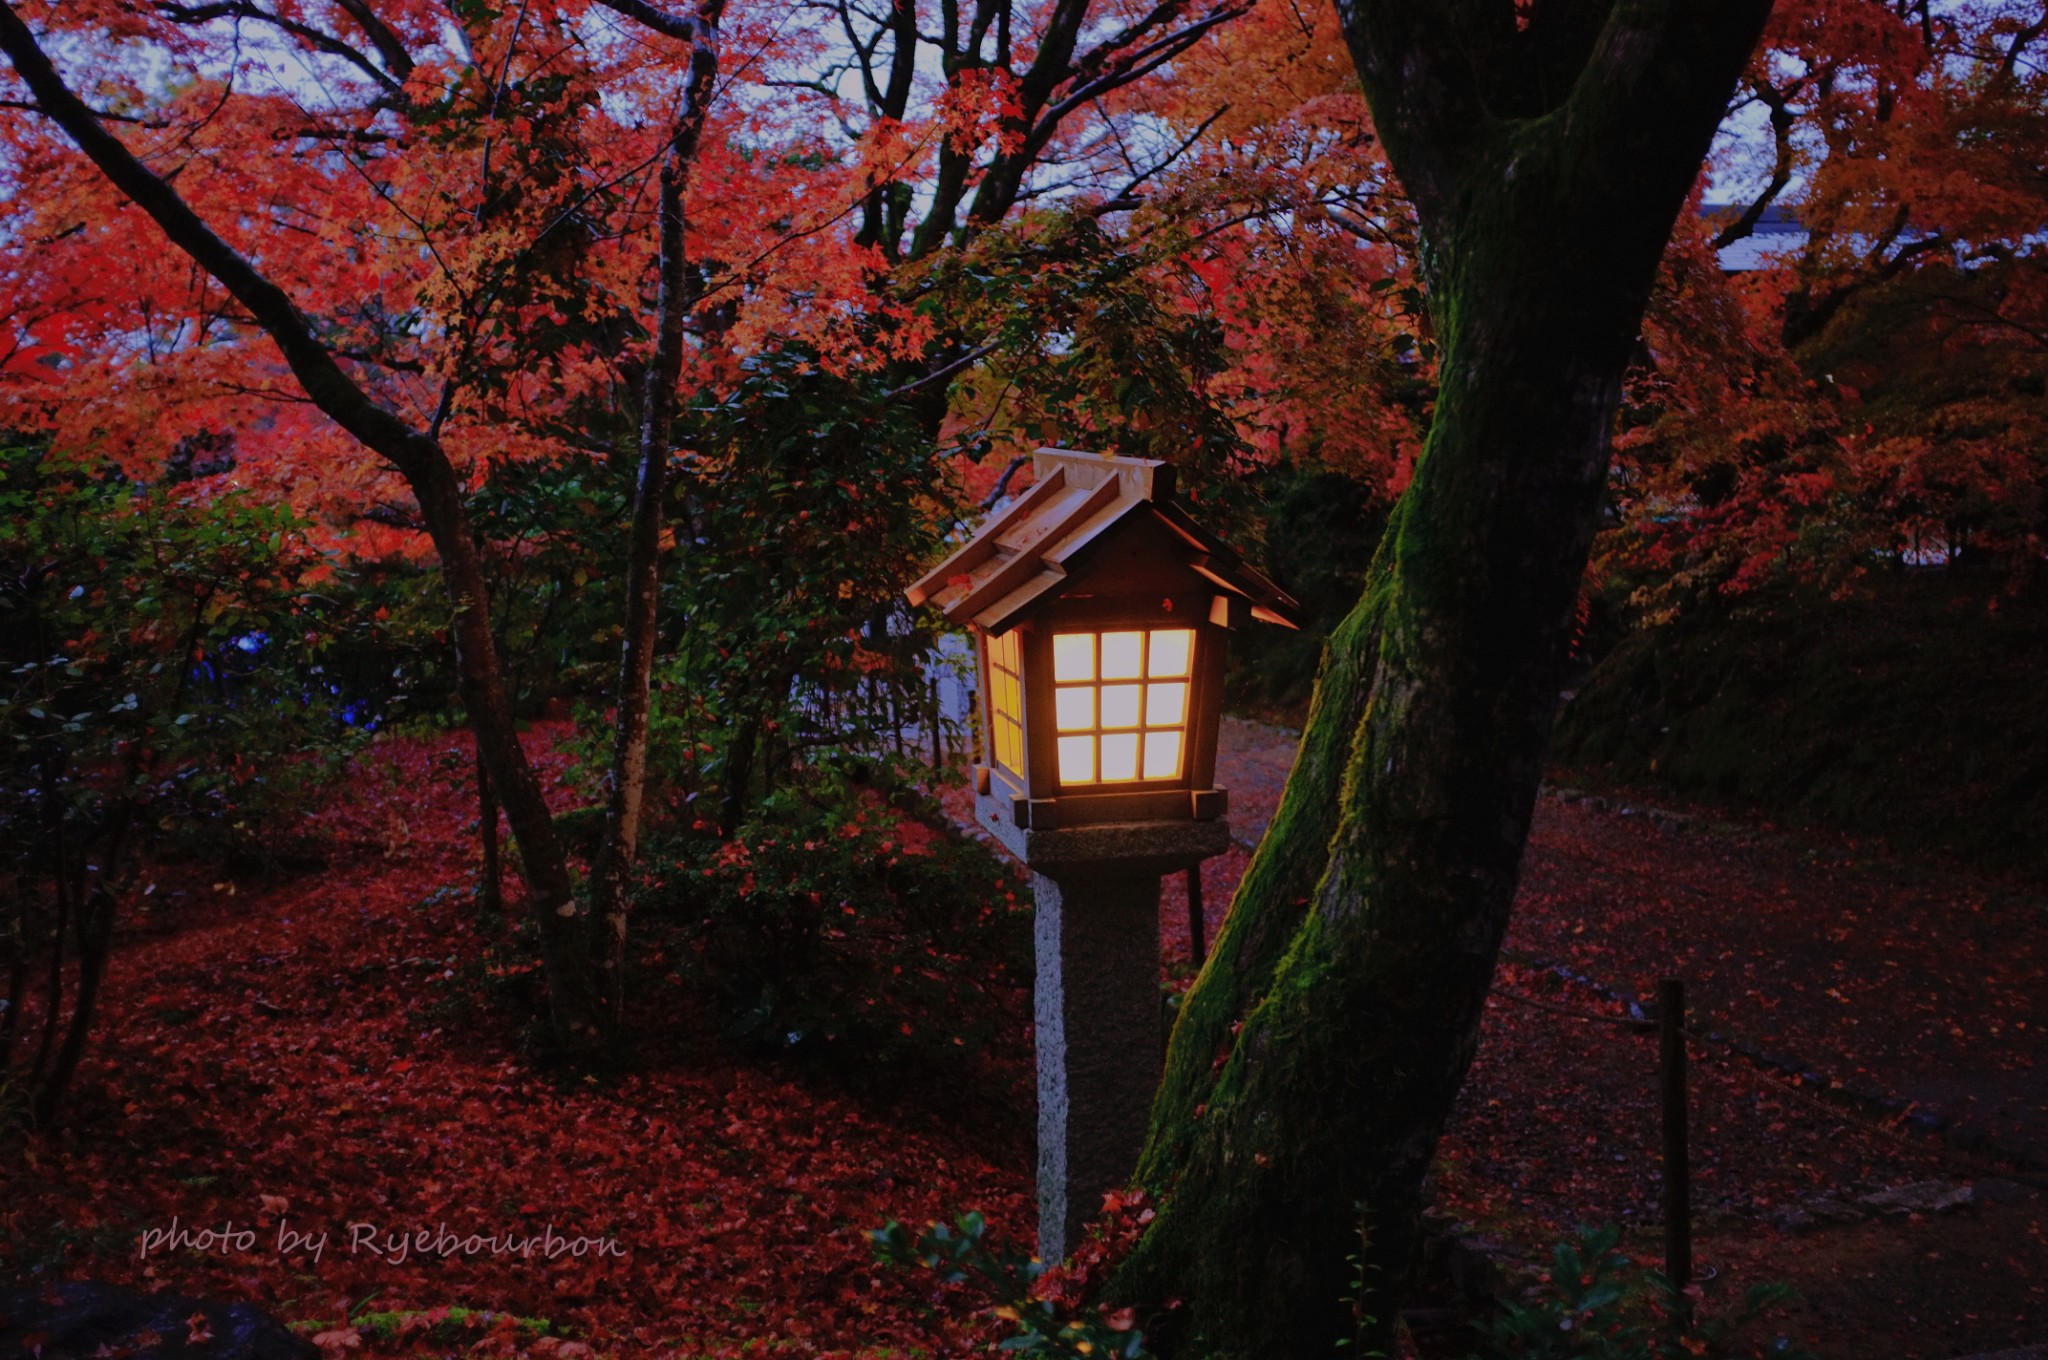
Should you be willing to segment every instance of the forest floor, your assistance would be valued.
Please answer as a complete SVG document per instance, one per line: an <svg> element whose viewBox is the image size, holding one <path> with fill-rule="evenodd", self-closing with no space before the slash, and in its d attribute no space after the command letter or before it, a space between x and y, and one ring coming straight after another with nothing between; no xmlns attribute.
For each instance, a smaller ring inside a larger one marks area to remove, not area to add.
<svg viewBox="0 0 2048 1360"><path fill-rule="evenodd" d="M1029 1072L994 1071L978 1089L888 1092L755 1063L731 1053L678 998L647 1007L639 1065L602 1081L564 1081L533 1069L502 1014L476 1006L484 947L469 899L476 855L466 742L381 741L302 831L325 867L283 882L166 884L126 932L68 1128L0 1165L0 1283L87 1278L259 1301L293 1322L357 1320L369 1355L453 1336L466 1345L512 1324L445 1312L453 1306L549 1320L602 1350L628 1356L957 1354L992 1335L967 1298L873 1263L864 1232L892 1216L913 1223L976 1206L1013 1242L1031 1235ZM1700 1262L1718 1287L1784 1280L1806 1296L1784 1325L1829 1360L1935 1360L2048 1340L2048 1094L2042 1089L2048 998L2039 890L1762 826L1652 816L1619 799L1541 802L1504 969L1470 1080L1444 1144L1434 1197L1482 1259L1533 1261L1580 1220L1626 1224L1635 1255L1657 1257L1656 1039L1622 1022L1662 975L1683 975L1693 992L1693 1148ZM613 1236L623 1257L423 1257L351 1248L349 1225ZM1285 731L1229 722L1223 764L1237 837L1249 845L1271 813L1293 752ZM252 1228L249 1246L137 1255L142 1232L179 1226ZM1168 975L1188 975L1185 897L1176 883L1162 906ZM1241 848L1206 866L1211 936L1247 857ZM1863 1205L1866 1195L1932 1184L1921 1210ZM502 1338L526 1354L578 1353L528 1332ZM319 1259L280 1230L329 1234ZM533 740L565 802L564 762ZM993 994L1027 1024L1028 996Z"/></svg>
<svg viewBox="0 0 2048 1360"><path fill-rule="evenodd" d="M1481 1245L1507 1262L1532 1262L1579 1221L1621 1223L1634 1256L1662 1261L1657 1034L1619 1020L1650 1011L1660 977L1688 983L1696 1256L1712 1290L1781 1280L1805 1296L1782 1324L1821 1355L1849 1360L1932 1360L2048 1342L2048 938L2048 890L1951 864L1893 858L1872 845L1747 822L1711 821L1647 800L1553 789L1538 805L1502 967L1471 1074L1443 1142L1435 1199L1444 1213L1482 1230ZM1231 790L1233 833L1250 845L1271 817L1293 755L1293 733L1228 721L1217 779ZM1203 896L1212 938L1246 856L1241 849L1208 865ZM1167 953L1186 957L1185 890L1170 884L1163 914ZM1904 1186L1923 1187L1923 1210L1860 1202Z"/></svg>
<svg viewBox="0 0 2048 1360"><path fill-rule="evenodd" d="M478 961L491 956L472 903L477 860L472 756L467 738L380 740L294 840L326 861L318 872L252 889L229 882L164 887L116 951L105 1005L63 1129L0 1161L0 1285L82 1279L260 1303L290 1323L321 1323L335 1355L489 1352L556 1356L557 1342L511 1320L542 1321L606 1355L706 1357L769 1355L897 1356L961 1351L987 1326L926 1275L879 1268L865 1234L892 1217L919 1224L971 1205L1005 1226L1030 1223L1029 1142L992 1152L954 1123L930 1129L915 1092L893 1106L740 1058L717 1039L718 1025L649 1005L639 1017L638 1070L580 1082L535 1070L504 1010L482 1008ZM445 1225L456 1233L612 1238L624 1255L401 1254L389 1237ZM195 1232L232 1225L254 1235L225 1249L138 1251L144 1231L174 1226ZM557 804L572 802L555 727L528 737ZM319 1255L286 1234L327 1234Z"/></svg>

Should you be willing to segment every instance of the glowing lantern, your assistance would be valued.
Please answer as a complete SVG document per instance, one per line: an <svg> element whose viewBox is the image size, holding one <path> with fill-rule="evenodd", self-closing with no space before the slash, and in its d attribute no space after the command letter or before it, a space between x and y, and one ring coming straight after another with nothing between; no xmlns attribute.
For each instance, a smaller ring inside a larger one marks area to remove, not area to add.
<svg viewBox="0 0 2048 1360"><path fill-rule="evenodd" d="M1172 468L1165 463L1047 448L1033 455L1034 484L906 593L913 604L934 603L952 621L970 627L979 641L985 741L975 776L981 798L1007 804L1015 826L1044 829L1104 822L1215 819L1225 811L1225 794L1213 781L1226 634L1251 619L1297 627L1297 605L1173 503Z"/></svg>

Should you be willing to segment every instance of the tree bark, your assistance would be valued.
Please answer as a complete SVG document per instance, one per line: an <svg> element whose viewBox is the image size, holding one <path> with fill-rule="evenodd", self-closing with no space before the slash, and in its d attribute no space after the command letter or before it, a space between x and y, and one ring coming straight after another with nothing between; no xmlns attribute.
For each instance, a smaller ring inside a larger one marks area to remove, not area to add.
<svg viewBox="0 0 2048 1360"><path fill-rule="evenodd" d="M475 765L479 811L479 832L482 855L481 880L478 896L478 912L480 917L495 922L502 912L503 906L499 827L501 809L491 786L488 769L479 755Z"/></svg>
<svg viewBox="0 0 2048 1360"><path fill-rule="evenodd" d="M659 240L656 342L646 370L633 515L629 535L624 626L611 767L606 776L606 816L592 881L592 909L602 936L597 956L603 973L606 1014L614 1029L621 1023L630 872L636 858L646 775L651 675L656 646L662 515L667 488L672 427L688 317L702 294L698 276L689 268L685 251L685 194L701 137L718 63L716 31L725 0L705 0L695 26L689 79L661 172L658 196Z"/></svg>
<svg viewBox="0 0 2048 1360"><path fill-rule="evenodd" d="M1477 10L1361 0L1338 6L1380 134L1420 216L1441 359L1439 401L1414 479L1394 511L1355 611L1333 634L1284 799L1177 1022L1138 1183L1160 1199L1158 1215L1111 1287L1126 1301L1184 1300L1159 1333L1178 1355L1326 1357L1340 1337L1390 1352L1427 1167L1469 1063L1512 900L1567 652L1570 621L1600 503L1621 380L1663 245L1766 14L1769 0L1643 0L1539 5L1525 33L1505 3L1482 25ZM1366 1240L1364 1295L1355 1299L1347 1262Z"/></svg>

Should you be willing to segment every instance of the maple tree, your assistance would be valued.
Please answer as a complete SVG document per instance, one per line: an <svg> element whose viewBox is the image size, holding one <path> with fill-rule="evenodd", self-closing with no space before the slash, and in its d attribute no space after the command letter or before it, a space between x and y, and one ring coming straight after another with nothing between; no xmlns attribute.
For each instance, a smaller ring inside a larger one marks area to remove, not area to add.
<svg viewBox="0 0 2048 1360"><path fill-rule="evenodd" d="M405 528L425 530L450 593L463 705L477 730L486 827L502 806L518 842L562 1041L588 1047L617 1013L629 878L638 838L661 560L687 548L661 528L678 393L730 386L745 355L790 344L830 366L885 364L913 378L938 343L944 377L959 366L926 308L879 288L893 263L938 253L1011 212L1043 162L1091 156L1103 96L1150 76L1243 8L1166 5L1109 22L1087 4L988 4L939 24L901 4L877 27L849 6L797 16L776 5L677 13L635 0L446 14L424 4L265 7L236 2L9 9L0 26L22 93L7 124L17 182L48 176L14 243L29 256L6 373L16 402L64 440L147 466L167 412L235 430L241 473L340 523L358 546L403 547ZM590 893L575 890L566 849L517 740L491 608L489 567L464 496L499 463L581 452L636 466L613 747ZM98 53L87 101L44 51L56 37L66 66ZM910 380L935 431L946 384ZM915 77L919 47L940 47L938 81ZM851 52L866 118L840 93ZM931 192L913 231L903 213L923 181ZM167 88L145 74L159 56L181 73ZM392 470L416 511L390 508ZM86 153L83 164L47 132L52 123ZM165 257L142 214L187 257ZM720 77L720 45L745 56Z"/></svg>
<svg viewBox="0 0 2048 1360"><path fill-rule="evenodd" d="M1645 329L1649 360L1634 377L1615 496L1624 530L1603 541L1596 568L1633 591L1654 617L1790 575L1840 590L1886 569L1986 564L2016 591L2037 574L2045 505L2039 397L2048 362L2043 342L2043 256L2034 241L2048 208L2036 170L2048 129L2042 70L2034 58L2045 27L2040 5L1893 6L1858 1L1781 6L1741 100L1768 116L1767 141L1731 144L1727 158L1760 184L1757 194L1715 221L1690 223L1674 247ZM1802 233L1733 277L1716 268L1713 251L1749 238L1767 210L1787 204Z"/></svg>
<svg viewBox="0 0 2048 1360"><path fill-rule="evenodd" d="M479 737L479 753L519 840L550 978L550 1000L558 1033L571 1046L588 1046L603 1030L603 1007L584 959L588 951L587 906L577 900L561 841L513 726L489 611L487 586L462 499L462 486L442 433L457 394L471 376L475 331L458 334L444 363L436 409L424 422L402 416L343 366L342 348L323 336L259 261L216 234L176 187L142 161L63 80L28 26L11 7L0 18L0 42L39 111L61 126L111 184L146 212L162 231L230 294L274 345L311 402L369 451L398 471L411 491L441 562L453 605L455 642L464 704ZM662 389L679 361L681 300L680 201L684 157L692 154L716 57L692 62L690 93L676 114L661 193L660 229L667 265L648 389ZM472 63L468 74L482 80L479 104L483 194L472 206L471 244L503 239L488 165L503 92ZM383 94L401 96L418 69L391 27L358 18L384 63L357 62ZM718 12L668 23L666 32L709 52ZM479 284L515 282L530 253L521 249L509 259L483 260ZM629 703L622 717L623 785L631 789L634 709ZM634 809L629 797L612 812L612 844L630 849L630 834L616 829ZM171 23L214 18L205 11L172 11ZM622 936L623 924L612 907L604 926ZM523 235L545 243L551 222ZM463 320L480 329L496 318L473 314ZM666 431L657 424L647 437L666 447ZM359 117L373 122L377 106L367 103ZM645 680L628 647L629 672ZM650 406L650 421L666 412L659 404ZM497 72L500 83L509 68L509 53ZM536 96L545 103L561 98L558 92Z"/></svg>
<svg viewBox="0 0 2048 1360"><path fill-rule="evenodd" d="M1370 488L1386 504L1404 487L1426 427L1426 407L1435 376L1435 349L1421 295L1414 216L1375 133L1333 7L1265 3L1185 60L1173 88L1140 92L1146 109L1196 138L1180 166L1130 218L1129 233L1184 261L1196 284L1177 291L1224 333L1232 360L1215 381L1257 464L1293 463L1334 472Z"/></svg>

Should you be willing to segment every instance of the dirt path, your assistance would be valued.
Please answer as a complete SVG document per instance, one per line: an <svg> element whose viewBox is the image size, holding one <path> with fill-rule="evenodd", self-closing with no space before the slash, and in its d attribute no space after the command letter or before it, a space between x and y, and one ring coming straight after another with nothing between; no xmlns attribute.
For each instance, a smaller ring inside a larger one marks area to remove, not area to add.
<svg viewBox="0 0 2048 1360"><path fill-rule="evenodd" d="M1635 1251L1656 1257L1659 1167L1654 1038L1524 1003L1524 997L1567 1010L1618 1012L1613 996L1649 998L1660 975L1687 978L1695 1032L1727 1038L1693 1046L1694 1170L1703 1262L1742 1283L1781 1278L1801 1288L1809 1303L1795 1325L1822 1354L1849 1360L1955 1356L2048 1338L2048 1204L2036 1188L2048 1163L2048 960L2042 944L2048 897L2006 881L1899 861L1845 840L1794 839L1755 825L1712 824L1569 794L1539 803L1508 946L1510 962L1486 1017L1479 1054L1444 1144L1438 1201L1461 1217L1496 1230L1508 1255L1530 1255L1580 1218L1643 1226ZM1236 720L1226 724L1218 779L1231 789L1233 830L1251 842L1271 815L1293 754L1293 733ZM1949 1212L1890 1219L1861 1198L1930 1181L1973 1201ZM1240 849L1205 872L1206 915L1212 936L1246 858ZM1186 955L1185 896L1173 885L1164 908L1165 950Z"/></svg>

